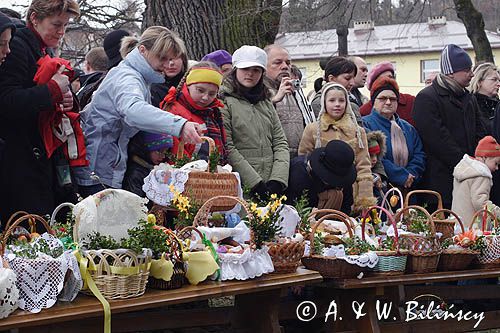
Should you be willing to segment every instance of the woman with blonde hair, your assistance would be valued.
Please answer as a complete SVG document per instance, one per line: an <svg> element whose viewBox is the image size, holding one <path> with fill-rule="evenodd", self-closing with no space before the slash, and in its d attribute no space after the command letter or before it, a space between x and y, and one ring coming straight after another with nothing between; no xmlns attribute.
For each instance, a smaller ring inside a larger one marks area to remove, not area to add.
<svg viewBox="0 0 500 333"><path fill-rule="evenodd" d="M121 188L127 164L127 148L131 137L140 131L145 131L160 134L164 133L179 137L188 143L200 143L201 128L198 124L186 121L186 119L171 114L151 105L151 95L150 90L151 84L163 82L164 78L162 74L171 59L176 58L181 54L186 52L183 41L173 32L164 27L154 26L145 30L140 39L133 37L125 37L122 41L122 50L133 49L118 66L110 70L95 94L91 102L82 113L82 121L86 139L87 154L90 166L81 168L75 168L74 172L80 193L84 197L97 192L103 189L103 185L114 188Z"/></svg>
<svg viewBox="0 0 500 333"><path fill-rule="evenodd" d="M498 68L492 63L483 63L474 68L474 76L471 81L470 86L471 93L475 95L480 108L480 112L485 126L490 134L492 133L492 126L495 110L500 101L498 95L500 84L500 76Z"/></svg>
<svg viewBox="0 0 500 333"><path fill-rule="evenodd" d="M0 167L0 218L4 223L12 213L20 210L43 215L52 212L59 200L68 200L60 195L65 187L66 181L58 177L55 158L58 154L48 155L39 126L39 117L52 114L58 105L64 113L73 110L73 97L70 91L69 77L62 74L64 68L60 68L45 84L37 85L34 80L38 67L37 62L48 55L50 49L58 48L70 19L80 16L80 10L76 0L32 0L28 10L26 20L26 27L18 28L9 44L11 52L0 68L0 137L5 140L3 160Z"/></svg>

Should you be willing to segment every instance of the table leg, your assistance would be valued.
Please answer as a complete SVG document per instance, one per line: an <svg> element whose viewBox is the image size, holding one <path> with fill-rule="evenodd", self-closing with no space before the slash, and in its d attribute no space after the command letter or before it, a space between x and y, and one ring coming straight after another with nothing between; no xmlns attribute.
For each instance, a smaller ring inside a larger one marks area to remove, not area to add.
<svg viewBox="0 0 500 333"><path fill-rule="evenodd" d="M276 333L280 332L279 318L280 288L272 290L256 293L237 295L235 301L235 306L232 314L231 321L232 328L243 332Z"/></svg>

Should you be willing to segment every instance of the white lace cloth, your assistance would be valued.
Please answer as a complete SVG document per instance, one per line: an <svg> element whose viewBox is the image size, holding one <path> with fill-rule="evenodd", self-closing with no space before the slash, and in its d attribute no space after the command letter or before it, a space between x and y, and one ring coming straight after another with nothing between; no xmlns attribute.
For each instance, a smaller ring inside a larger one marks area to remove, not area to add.
<svg viewBox="0 0 500 333"><path fill-rule="evenodd" d="M344 260L349 263L357 265L361 267L366 267L373 268L377 264L379 259L376 253L372 251L367 252L360 255L346 255L344 245L332 245L328 247L323 248L322 255L326 257L333 257ZM306 240L305 245L304 256L309 256L310 250L310 242Z"/></svg>
<svg viewBox="0 0 500 333"><path fill-rule="evenodd" d="M55 304L58 299L64 301L72 301L77 295L83 284L77 260L71 251L67 251L57 258L53 258L47 255L42 254L36 259L28 259L17 256L8 249L4 257L8 262L10 266L17 276L17 280L16 284L19 290L19 308L33 313L37 313L46 308L49 308ZM41 237L49 242L51 248L64 246L59 240L50 234L44 233Z"/></svg>
<svg viewBox="0 0 500 333"><path fill-rule="evenodd" d="M127 237L127 230L136 226L141 219L147 219L147 211L146 204L148 200L140 197L133 193L124 190L116 189L106 189L83 200L74 207L73 212L78 223L78 239L74 241L80 241L88 235L94 232L98 232L102 235L108 235L112 237L116 240Z"/></svg>
<svg viewBox="0 0 500 333"><path fill-rule="evenodd" d="M18 307L19 291L16 285L16 275L12 269L0 267L0 319L5 318L11 313ZM2 262L0 257L0 266Z"/></svg>
<svg viewBox="0 0 500 333"><path fill-rule="evenodd" d="M263 274L270 273L274 271L272 260L268 253L268 248L264 246L260 249L253 251L247 246L242 254L230 253L219 253L219 263L221 271L221 281L230 280L245 280L257 277Z"/></svg>

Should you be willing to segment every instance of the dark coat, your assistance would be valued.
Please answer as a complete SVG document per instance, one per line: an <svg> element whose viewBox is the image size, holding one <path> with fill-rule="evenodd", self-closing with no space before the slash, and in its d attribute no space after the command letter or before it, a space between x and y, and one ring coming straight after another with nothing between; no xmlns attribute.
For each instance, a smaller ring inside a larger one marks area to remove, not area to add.
<svg viewBox="0 0 500 333"><path fill-rule="evenodd" d="M478 102L482 118L487 130L488 134L491 135L493 130L493 121L495 114L495 110L500 101L498 97L490 97L476 92L475 96Z"/></svg>
<svg viewBox="0 0 500 333"><path fill-rule="evenodd" d="M287 203L292 204L299 198L301 197L305 190L307 190L309 203L309 206L313 207L317 207L319 199L318 198L318 194L326 190L332 189L322 184L320 180L315 180L313 176L306 169L308 155L301 155L291 160L290 167L290 174L288 187L286 191ZM351 214L351 207L353 204L353 199L352 186L348 186L347 188L343 188L343 200L341 208L341 211L347 214Z"/></svg>
<svg viewBox="0 0 500 333"><path fill-rule="evenodd" d="M427 159L426 168L420 186L425 189L435 190L442 195L445 206L451 208L453 181L453 169L466 153L474 157L475 148L479 140L487 134L481 119L479 107L475 97L467 92L460 96L455 95L437 84L435 79L432 84L420 91L415 100L413 114L416 128L422 140Z"/></svg>
<svg viewBox="0 0 500 333"><path fill-rule="evenodd" d="M53 158L48 160L38 127L38 116L40 112L48 112L54 109L49 90L47 85L36 86L33 79L37 69L36 61L43 56L39 41L33 33L27 28L22 28L17 30L10 44L11 53L0 68L0 137L4 139L6 143L2 162L0 168L0 218L4 224L8 218L14 211L23 210L31 213L44 214L51 213L57 202L56 197L57 190L55 186L56 179L54 173L55 168Z"/></svg>

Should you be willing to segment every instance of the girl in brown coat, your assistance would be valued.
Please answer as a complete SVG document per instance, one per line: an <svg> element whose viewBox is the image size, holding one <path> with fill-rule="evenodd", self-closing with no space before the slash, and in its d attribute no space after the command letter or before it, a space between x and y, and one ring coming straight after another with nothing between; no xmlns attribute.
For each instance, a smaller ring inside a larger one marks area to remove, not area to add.
<svg viewBox="0 0 500 333"><path fill-rule="evenodd" d="M321 110L317 121L306 126L299 147L298 154L303 155L310 153L314 148L325 147L328 142L335 139L344 141L352 147L355 153L355 161L357 173L357 177L354 187L354 211L358 211L362 208L375 204L376 200L373 196L373 187L370 158L365 130L357 124L355 116L351 108L348 97L348 93L344 87L335 83L328 83L323 87L321 99Z"/></svg>

